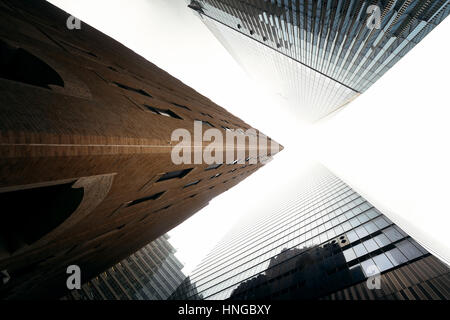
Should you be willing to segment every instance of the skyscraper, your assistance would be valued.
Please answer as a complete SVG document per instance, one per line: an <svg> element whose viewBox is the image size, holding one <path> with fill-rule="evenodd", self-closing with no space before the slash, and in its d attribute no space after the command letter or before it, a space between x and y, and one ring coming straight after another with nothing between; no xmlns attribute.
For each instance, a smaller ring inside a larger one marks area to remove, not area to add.
<svg viewBox="0 0 450 320"><path fill-rule="evenodd" d="M0 298L58 298L66 292L67 266L79 265L83 279L90 279L162 235L208 204L211 199L232 187L262 166L262 162L248 163L249 149L242 150L245 155L240 158L244 163L187 163L175 164L172 160L172 133L179 128L194 136L194 122L203 124L200 134L210 128L224 134L235 128L250 129L249 125L119 43L81 21L77 28L72 16L44 1L1 0L0 7L0 200L2 207L0 226ZM203 152L208 144L184 151L188 159Z"/></svg>
<svg viewBox="0 0 450 320"><path fill-rule="evenodd" d="M274 211L261 212L232 229L173 294L170 299L393 299L450 299L448 285L450 278L450 269L427 251L346 184L322 166L317 165L298 185L299 195Z"/></svg>
<svg viewBox="0 0 450 320"><path fill-rule="evenodd" d="M344 106L365 91L418 43L450 13L450 0L428 1L394 0L390 1L330 0L313 1L309 0L188 0L189 7L198 13L204 23L230 53L252 77L279 95L285 103L285 107L294 109L300 118L310 121L316 121Z"/></svg>
<svg viewBox="0 0 450 320"><path fill-rule="evenodd" d="M175 250L168 240L168 235L163 235L133 254L84 284L80 290L73 290L62 299L65 300L163 300L167 299L184 279L185 277L181 270L183 266L174 254Z"/></svg>

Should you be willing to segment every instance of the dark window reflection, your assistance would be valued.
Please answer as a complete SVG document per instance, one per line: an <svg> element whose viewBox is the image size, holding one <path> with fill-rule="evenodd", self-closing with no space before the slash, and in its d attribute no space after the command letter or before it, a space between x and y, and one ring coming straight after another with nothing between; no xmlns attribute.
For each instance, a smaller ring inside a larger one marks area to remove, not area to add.
<svg viewBox="0 0 450 320"><path fill-rule="evenodd" d="M240 284L231 294L230 299L234 300L251 299L314 299L324 295L338 290L353 283L360 281L365 278L362 268L359 265L350 269L347 265L346 260L338 244L330 244L324 247L317 246L310 248L296 249L285 249L279 254L270 260L269 266L265 272L251 279Z"/></svg>
<svg viewBox="0 0 450 320"><path fill-rule="evenodd" d="M182 283L168 299L169 300L203 300L203 295L198 293L197 286L196 288L195 282L193 283L190 279L190 277L187 277ZM192 292L192 296L188 298L186 295L187 292Z"/></svg>

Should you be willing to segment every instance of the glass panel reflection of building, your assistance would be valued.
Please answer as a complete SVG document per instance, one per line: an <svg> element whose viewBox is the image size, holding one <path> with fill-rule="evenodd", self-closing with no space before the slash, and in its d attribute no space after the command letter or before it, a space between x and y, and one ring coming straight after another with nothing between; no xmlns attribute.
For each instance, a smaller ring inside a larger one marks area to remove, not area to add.
<svg viewBox="0 0 450 320"><path fill-rule="evenodd" d="M188 0L189 7L199 14L202 21L229 52L249 74L261 84L282 97L286 108L294 108L302 119L313 121L320 119L343 106L366 90L397 62L404 56L450 13L450 0L423 1L419 0L387 0L371 1L347 0ZM380 9L380 29L368 28L367 22L373 11L369 7L376 4Z"/></svg>
<svg viewBox="0 0 450 320"><path fill-rule="evenodd" d="M89 281L83 284L80 290L72 290L61 300L166 300L182 282L186 278L181 270L183 266L179 260L175 257L175 250L169 241L169 236L165 234L141 249Z"/></svg>
<svg viewBox="0 0 450 320"><path fill-rule="evenodd" d="M236 226L215 248L186 280L176 290L170 299L401 299L450 299L448 284L450 280L449 268L440 262L351 188L323 167L317 166L301 183L299 195L276 212L265 212ZM380 280L380 288L369 289L367 283L368 277ZM375 277L379 271L380 277Z"/></svg>

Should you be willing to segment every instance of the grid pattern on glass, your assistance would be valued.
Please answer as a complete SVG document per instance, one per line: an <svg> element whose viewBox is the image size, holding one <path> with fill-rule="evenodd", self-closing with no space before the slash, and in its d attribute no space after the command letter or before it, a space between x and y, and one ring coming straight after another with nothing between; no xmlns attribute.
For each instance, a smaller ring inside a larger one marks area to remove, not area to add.
<svg viewBox="0 0 450 320"><path fill-rule="evenodd" d="M218 39L222 38L224 45L245 71L260 85L271 92L278 94L283 108L290 108L295 107L296 115L308 121L315 121L324 114L328 114L355 98L359 93L315 71L285 56L281 55L269 48L238 33L230 32L227 27L212 21L205 21L205 24ZM233 46L239 48L239 50L233 50ZM232 48L228 43L233 44Z"/></svg>
<svg viewBox="0 0 450 320"><path fill-rule="evenodd" d="M260 219L249 220L246 225L239 225L224 238L184 283L180 286L172 297L176 299L222 299L233 298L238 293L251 291L252 285L261 285L262 279L267 279L280 269L285 269L289 272L289 264L284 257L289 254L289 261L302 261L313 252L318 251L322 261L329 259L340 265L341 273L346 270L349 281L362 281L371 274L367 271L373 264L382 272L389 270L428 254L425 250L386 217L344 183L325 169L320 167L311 173L314 179L297 198L276 211L263 214Z"/></svg>
<svg viewBox="0 0 450 320"><path fill-rule="evenodd" d="M274 89L288 99L296 98L296 106L302 105L302 115L312 121L320 118L335 110L366 90L450 14L450 0L428 1L414 0L380 1L376 2L381 11L380 29L367 27L368 9L374 1L354 1L350 0L334 1L278 0L196 0L200 4L202 20L241 65L259 79L263 79L264 72L269 73L274 78L271 84Z"/></svg>
<svg viewBox="0 0 450 320"><path fill-rule="evenodd" d="M126 300L130 299L145 300L163 300L168 298L185 278L181 270L183 266L174 255L175 250L168 241L168 236L164 235L149 244L107 270L97 277L84 284L79 292L75 290L70 292L71 297L76 299L101 300L105 299L114 300Z"/></svg>

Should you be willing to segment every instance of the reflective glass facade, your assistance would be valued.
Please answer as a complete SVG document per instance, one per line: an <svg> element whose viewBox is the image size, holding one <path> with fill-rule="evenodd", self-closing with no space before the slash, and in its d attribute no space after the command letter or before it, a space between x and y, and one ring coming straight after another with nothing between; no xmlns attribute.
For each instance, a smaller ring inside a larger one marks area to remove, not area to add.
<svg viewBox="0 0 450 320"><path fill-rule="evenodd" d="M349 0L323 0L319 1L303 0L188 0L189 7L197 12L205 24L230 53L252 77L282 97L287 107L294 108L301 117L309 121L315 121L342 107L367 89L419 42L450 13L450 0L432 1L408 0L387 0L371 1ZM379 9L379 26L369 27L376 17L371 5L376 5Z"/></svg>
<svg viewBox="0 0 450 320"><path fill-rule="evenodd" d="M450 279L449 268L440 262L345 183L321 166L317 166L299 183L299 196L275 211L268 210L238 224L213 250L181 285L170 299L300 299L337 298L336 293L358 284L366 290L365 298L399 298L400 290L440 278L437 285L428 285L430 292L422 295L426 297L450 298L448 287ZM389 272L398 272L410 281L397 288L392 283ZM381 289L371 290L367 287L366 281L381 273ZM341 298L359 298L347 295L343 294Z"/></svg>
<svg viewBox="0 0 450 320"><path fill-rule="evenodd" d="M93 279L84 284L80 290L73 290L62 299L67 300L164 300L168 298L185 278L181 270L183 266L174 255L175 250L168 241L168 236L164 235L146 246Z"/></svg>

